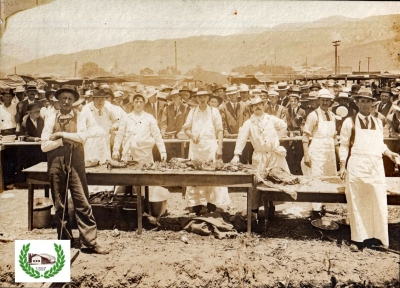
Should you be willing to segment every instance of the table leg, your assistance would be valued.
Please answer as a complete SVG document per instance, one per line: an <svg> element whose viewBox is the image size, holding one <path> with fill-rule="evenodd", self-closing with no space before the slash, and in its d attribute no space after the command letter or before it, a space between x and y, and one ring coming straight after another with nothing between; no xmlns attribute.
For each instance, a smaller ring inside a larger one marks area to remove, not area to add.
<svg viewBox="0 0 400 288"><path fill-rule="evenodd" d="M150 213L149 197L149 186L145 186L145 212Z"/></svg>
<svg viewBox="0 0 400 288"><path fill-rule="evenodd" d="M247 192L247 232L248 236L251 236L251 223L252 197L254 192L255 194L255 190L256 188L257 190L255 177L253 177L252 186L253 187L248 187Z"/></svg>
<svg viewBox="0 0 400 288"><path fill-rule="evenodd" d="M49 185L46 184L44 188L45 196L47 198L49 198Z"/></svg>
<svg viewBox="0 0 400 288"><path fill-rule="evenodd" d="M138 190L137 188L137 212L138 230L138 235L141 235L142 233L142 204L141 200L142 192L142 188L144 191L144 187L142 186L140 186Z"/></svg>
<svg viewBox="0 0 400 288"><path fill-rule="evenodd" d="M33 227L33 206L34 188L34 184L29 183L28 186L28 231L31 231Z"/></svg>
<svg viewBox="0 0 400 288"><path fill-rule="evenodd" d="M186 158L185 152L186 148L186 142L182 142L181 145L181 156L182 158ZM182 187L182 197L185 197L186 193L186 187Z"/></svg>
<svg viewBox="0 0 400 288"><path fill-rule="evenodd" d="M268 204L269 205L268 212L268 220L272 220L274 218L275 214L275 207L273 201L269 201Z"/></svg>
<svg viewBox="0 0 400 288"><path fill-rule="evenodd" d="M3 171L2 150L3 148L0 144L0 192L1 194L4 190L4 184Z"/></svg>

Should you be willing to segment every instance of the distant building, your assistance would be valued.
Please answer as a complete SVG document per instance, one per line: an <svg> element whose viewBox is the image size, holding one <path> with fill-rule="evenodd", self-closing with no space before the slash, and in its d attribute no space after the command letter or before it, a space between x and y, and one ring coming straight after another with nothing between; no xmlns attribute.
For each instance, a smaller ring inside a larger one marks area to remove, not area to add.
<svg viewBox="0 0 400 288"><path fill-rule="evenodd" d="M125 72L121 69L119 67L117 61L116 61L112 69L111 68L111 73L116 76L124 76L125 74Z"/></svg>

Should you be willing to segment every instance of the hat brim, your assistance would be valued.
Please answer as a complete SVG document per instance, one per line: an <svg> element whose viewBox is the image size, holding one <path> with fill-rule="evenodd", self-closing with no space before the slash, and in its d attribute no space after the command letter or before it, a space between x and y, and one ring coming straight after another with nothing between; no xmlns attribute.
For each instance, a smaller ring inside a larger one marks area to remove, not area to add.
<svg viewBox="0 0 400 288"><path fill-rule="evenodd" d="M260 103L264 103L262 99L259 100L253 103L250 103L251 107L252 106L256 105Z"/></svg>
<svg viewBox="0 0 400 288"><path fill-rule="evenodd" d="M62 88L58 90L57 90L54 95L57 100L58 100L60 94L64 92L68 92L73 94L75 98L75 102L76 101L80 98L79 93L75 90L67 88Z"/></svg>
<svg viewBox="0 0 400 288"><path fill-rule="evenodd" d="M289 90L289 87L285 87L287 88L277 88L274 90L279 91Z"/></svg>
<svg viewBox="0 0 400 288"><path fill-rule="evenodd" d="M215 93L215 91L222 89L225 91L226 91L226 87L220 87L211 91L214 93Z"/></svg>
<svg viewBox="0 0 400 288"><path fill-rule="evenodd" d="M373 97L363 95L359 95L357 94L350 97L355 100L359 98L363 98L372 100L373 101L377 101L377 99Z"/></svg>

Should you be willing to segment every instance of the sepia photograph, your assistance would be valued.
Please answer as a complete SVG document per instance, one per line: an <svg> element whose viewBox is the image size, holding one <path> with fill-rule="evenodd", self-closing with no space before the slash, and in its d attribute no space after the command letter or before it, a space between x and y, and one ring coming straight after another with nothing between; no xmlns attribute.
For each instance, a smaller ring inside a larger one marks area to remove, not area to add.
<svg viewBox="0 0 400 288"><path fill-rule="evenodd" d="M195 287L293 287L399 287L400 278L400 4L394 1L150 0L0 0L0 287L152 287L188 288Z"/></svg>

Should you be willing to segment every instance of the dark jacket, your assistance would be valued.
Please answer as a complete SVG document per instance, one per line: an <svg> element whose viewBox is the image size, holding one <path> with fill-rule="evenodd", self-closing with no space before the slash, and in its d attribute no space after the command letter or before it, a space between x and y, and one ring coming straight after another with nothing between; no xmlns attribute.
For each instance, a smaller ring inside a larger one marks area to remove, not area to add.
<svg viewBox="0 0 400 288"><path fill-rule="evenodd" d="M44 125L44 121L40 116L37 120L37 126L36 128L31 119L27 114L23 119L21 126L21 130L20 131L21 135L25 135L27 136L26 141L28 142L32 142L36 141L33 139L37 138L40 138L41 136Z"/></svg>

